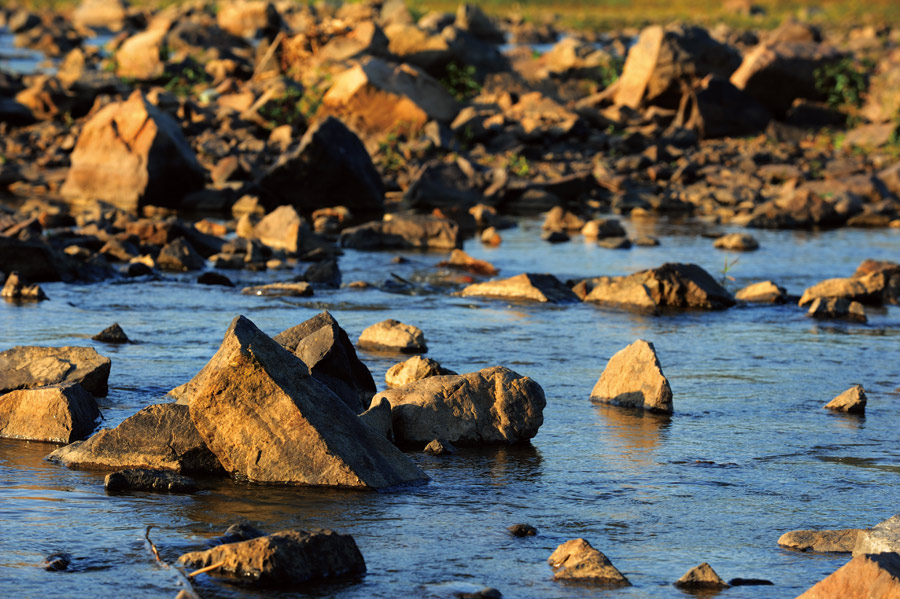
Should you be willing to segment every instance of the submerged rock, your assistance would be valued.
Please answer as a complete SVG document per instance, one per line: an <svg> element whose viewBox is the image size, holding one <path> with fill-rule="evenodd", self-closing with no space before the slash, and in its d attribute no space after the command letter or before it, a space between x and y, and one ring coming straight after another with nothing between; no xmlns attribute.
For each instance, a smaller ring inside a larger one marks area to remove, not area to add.
<svg viewBox="0 0 900 599"><path fill-rule="evenodd" d="M107 343L118 344L129 343L128 337L118 323L114 323L96 335L92 337L93 340Z"/></svg>
<svg viewBox="0 0 900 599"><path fill-rule="evenodd" d="M667 263L657 268L642 271L623 277L601 277L590 281L592 288L585 298L586 301L644 311L654 312L664 308L717 310L728 308L736 303L731 294L725 289L704 269L694 264L674 263Z"/></svg>
<svg viewBox="0 0 900 599"><path fill-rule="evenodd" d="M520 523L509 526L507 530L509 531L512 536L517 537L522 537L533 536L537 535L537 529L533 526L529 524L524 523Z"/></svg>
<svg viewBox="0 0 900 599"><path fill-rule="evenodd" d="M17 346L0 353L0 393L21 389L27 389L74 382L80 383L82 387L95 396L106 396L108 389L108 380L111 362L108 358L102 356L90 347L61 347Z"/></svg>
<svg viewBox="0 0 900 599"><path fill-rule="evenodd" d="M456 449L447 439L434 439L426 445L423 451L428 454L436 456L451 455L456 453Z"/></svg>
<svg viewBox="0 0 900 599"><path fill-rule="evenodd" d="M844 298L828 298L816 297L809 306L807 316L818 319L842 319L865 323L867 320L865 309L861 303Z"/></svg>
<svg viewBox="0 0 900 599"><path fill-rule="evenodd" d="M408 325L393 319L388 319L370 326L363 330L357 342L358 347L365 350L407 353L425 353L427 349L424 334L421 329L412 325Z"/></svg>
<svg viewBox="0 0 900 599"><path fill-rule="evenodd" d="M191 478L171 472L146 469L130 469L110 473L105 478L104 485L107 492L123 492L134 491L157 492L192 493L197 490L197 483Z"/></svg>
<svg viewBox="0 0 900 599"><path fill-rule="evenodd" d="M731 586L718 576L718 575L708 563L704 562L699 565L691 569L673 584L678 588L687 589L723 589Z"/></svg>
<svg viewBox="0 0 900 599"><path fill-rule="evenodd" d="M630 586L628 579L620 573L604 554L592 547L590 543L582 538L578 538L563 543L548 557L548 562L554 570L554 580L573 580L620 586Z"/></svg>
<svg viewBox="0 0 900 599"><path fill-rule="evenodd" d="M0 437L13 438L62 443L70 443L88 436L93 430L100 415L95 399L79 383L67 383L40 388L17 390L0 396Z"/></svg>
<svg viewBox="0 0 900 599"><path fill-rule="evenodd" d="M761 281L763 282L754 283L743 288L735 294L735 299L741 301L748 302L771 303L786 303L787 299L787 294L785 289L770 281Z"/></svg>
<svg viewBox="0 0 900 599"><path fill-rule="evenodd" d="M17 272L10 272L4 285L0 291L0 297L15 300L32 300L37 301L49 299L41 287L36 284L27 284L22 281Z"/></svg>
<svg viewBox="0 0 900 599"><path fill-rule="evenodd" d="M246 287L241 290L242 295L251 295L273 297L308 297L313 295L313 288L308 282L283 282L277 283Z"/></svg>
<svg viewBox="0 0 900 599"><path fill-rule="evenodd" d="M561 303L578 301L577 296L557 278L550 274L524 273L510 278L469 285L460 292L463 297L489 297L527 300L545 303Z"/></svg>
<svg viewBox="0 0 900 599"><path fill-rule="evenodd" d="M797 599L874 599L894 599L900 596L900 556L896 553L886 553L868 554L862 553L854 556L852 560L800 595Z"/></svg>
<svg viewBox="0 0 900 599"><path fill-rule="evenodd" d="M458 373L444 368L435 360L421 356L414 356L405 361L394 365L389 368L385 375L385 382L388 387L401 387L409 384L432 376L449 375L454 375Z"/></svg>
<svg viewBox="0 0 900 599"><path fill-rule="evenodd" d="M783 548L800 551L827 552L841 552L848 553L852 552L861 531L860 529L841 529L839 530L796 530L785 533L778 539L777 544Z"/></svg>
<svg viewBox="0 0 900 599"><path fill-rule="evenodd" d="M591 392L591 401L672 414L673 409L671 388L668 381L663 373L653 344L640 339L613 355Z"/></svg>
<svg viewBox="0 0 900 599"><path fill-rule="evenodd" d="M715 248L736 251L752 251L759 249L759 242L752 236L745 233L733 233L717 238L713 244Z"/></svg>
<svg viewBox="0 0 900 599"><path fill-rule="evenodd" d="M863 385L856 385L837 396L823 407L830 410L854 413L864 413L867 399Z"/></svg>
<svg viewBox="0 0 900 599"><path fill-rule="evenodd" d="M900 554L900 514L899 514L881 522L870 529L862 530L857 538L857 542L853 548L854 557L864 554L879 554L887 553Z"/></svg>

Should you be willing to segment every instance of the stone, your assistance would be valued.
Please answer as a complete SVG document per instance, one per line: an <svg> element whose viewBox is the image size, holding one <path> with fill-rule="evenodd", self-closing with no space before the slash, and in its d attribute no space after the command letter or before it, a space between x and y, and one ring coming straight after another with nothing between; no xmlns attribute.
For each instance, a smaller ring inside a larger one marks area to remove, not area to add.
<svg viewBox="0 0 900 599"><path fill-rule="evenodd" d="M900 556L896 553L882 553L878 554L856 554L849 562L803 593L796 599L874 599L900 599Z"/></svg>
<svg viewBox="0 0 900 599"><path fill-rule="evenodd" d="M154 80L160 78L165 72L165 62L162 56L164 47L166 43L165 39L172 25L172 20L162 17L151 20L145 30L138 32L124 40L115 53L116 75L121 78L130 78L138 80Z"/></svg>
<svg viewBox="0 0 900 599"><path fill-rule="evenodd" d="M252 39L267 33L276 32L281 23L280 16L272 4L266 0L232 0L218 5L218 10L216 14L216 23L223 30L234 35Z"/></svg>
<svg viewBox="0 0 900 599"><path fill-rule="evenodd" d="M394 214L382 221L374 221L346 229L341 234L339 241L341 247L361 250L406 249L429 250L451 250L461 246L462 242L458 224L449 219L430 215Z"/></svg>
<svg viewBox="0 0 900 599"><path fill-rule="evenodd" d="M206 261L201 254L197 252L187 239L180 237L168 243L161 249L156 261L157 267L163 270L177 272L181 272L201 270L206 267Z"/></svg>
<svg viewBox="0 0 900 599"><path fill-rule="evenodd" d="M581 234L588 239L602 239L610 237L626 237L628 234L618 219L594 219L587 221L581 229Z"/></svg>
<svg viewBox="0 0 900 599"><path fill-rule="evenodd" d="M887 553L900 554L900 513L879 523L870 529L861 531L852 552L854 557L866 554L882 554Z"/></svg>
<svg viewBox="0 0 900 599"><path fill-rule="evenodd" d="M544 392L538 383L502 366L495 366L472 373L428 377L405 386L386 390L375 395L373 403L385 398L391 405L395 440L401 444L422 446L434 439L446 440L454 444L471 446L501 444L509 445L529 440L535 436L543 421L542 411L546 404Z"/></svg>
<svg viewBox="0 0 900 599"><path fill-rule="evenodd" d="M79 383L67 383L32 389L25 389L13 391L0 396L0 437L12 438L60 443L68 443L85 438L92 432L100 415L95 399Z"/></svg>
<svg viewBox="0 0 900 599"><path fill-rule="evenodd" d="M362 142L340 119L327 117L311 126L305 133L296 149L282 155L274 165L268 169L258 182L271 205L290 204L306 216L318 209L334 206L336 197L356 218L379 218L384 212L384 187L380 176Z"/></svg>
<svg viewBox="0 0 900 599"><path fill-rule="evenodd" d="M36 284L27 284L22 281L17 272L14 271L9 274L3 287L0 291L0 297L12 300L24 300L39 301L49 299L40 286Z"/></svg>
<svg viewBox="0 0 900 599"><path fill-rule="evenodd" d="M543 223L541 228L544 230L575 231L580 230L585 226L585 221L573 212L566 210L560 206L556 206L548 212Z"/></svg>
<svg viewBox="0 0 900 599"><path fill-rule="evenodd" d="M817 298L826 299L840 298L869 305L879 305L886 301L893 301L900 286L900 276L883 272L874 272L848 278L838 278L826 279L806 289L798 302L801 307L809 305Z"/></svg>
<svg viewBox="0 0 900 599"><path fill-rule="evenodd" d="M447 439L434 439L426 445L423 451L428 454L436 456L451 455L456 453L456 449Z"/></svg>
<svg viewBox="0 0 900 599"><path fill-rule="evenodd" d="M83 388L95 396L105 396L107 392L111 360L98 354L94 348L71 346L61 347L17 346L0 353L0 393L21 389L28 389L73 382L80 383Z"/></svg>
<svg viewBox="0 0 900 599"><path fill-rule="evenodd" d="M92 29L103 28L113 32L122 30L125 22L127 6L123 0L83 0L72 13L72 23L79 28L83 27Z"/></svg>
<svg viewBox="0 0 900 599"><path fill-rule="evenodd" d="M597 245L600 247L607 249L630 249L632 245L631 241L627 238L623 237L609 237L598 240Z"/></svg>
<svg viewBox="0 0 900 599"><path fill-rule="evenodd" d="M461 3L457 9L454 26L459 29L467 32L477 38L499 44L505 42L505 34L485 13L480 7L474 4L466 3Z"/></svg>
<svg viewBox="0 0 900 599"><path fill-rule="evenodd" d="M669 383L662 371L655 349L652 343L640 339L613 355L591 392L591 401L664 413L673 413L672 393Z"/></svg>
<svg viewBox="0 0 900 599"><path fill-rule="evenodd" d="M818 319L842 319L865 323L867 318L863 305L856 301L852 301L846 298L828 298L816 297L809 306L807 316Z"/></svg>
<svg viewBox="0 0 900 599"><path fill-rule="evenodd" d="M687 89L681 99L672 127L696 132L698 139L708 139L746 136L764 131L771 120L771 113L751 95L737 88L727 79L709 76Z"/></svg>
<svg viewBox="0 0 900 599"><path fill-rule="evenodd" d="M271 297L308 297L313 295L313 288L308 282L282 282L248 287L242 288L241 293L245 295L251 295Z"/></svg>
<svg viewBox="0 0 900 599"><path fill-rule="evenodd" d="M71 165L59 193L71 201L101 200L134 214L147 205L177 208L186 194L203 188L205 174L177 122L170 116L148 102L140 91L134 91L125 102L114 102L105 106L92 116L82 128L71 156Z"/></svg>
<svg viewBox="0 0 900 599"><path fill-rule="evenodd" d="M787 299L787 294L785 289L770 281L761 281L747 286L738 291L735 295L736 300L747 302L772 303L786 303Z"/></svg>
<svg viewBox="0 0 900 599"><path fill-rule="evenodd" d="M839 530L797 530L786 532L778 539L777 544L781 547L792 550L801 551L851 553L856 543L859 535L862 531L858 529L841 529Z"/></svg>
<svg viewBox="0 0 900 599"><path fill-rule="evenodd" d="M721 249L737 251L751 251L759 249L759 242L752 236L745 233L733 233L722 236L716 239L713 245L716 249Z"/></svg>
<svg viewBox="0 0 900 599"><path fill-rule="evenodd" d="M230 287L234 287L235 285L228 277L214 271L207 271L200 275L197 280L198 284Z"/></svg>
<svg viewBox="0 0 900 599"><path fill-rule="evenodd" d="M824 406L824 408L836 411L852 413L864 413L867 400L866 394L862 385L855 385L837 396Z"/></svg>
<svg viewBox="0 0 900 599"><path fill-rule="evenodd" d="M113 493L118 492L132 492L136 491L153 492L192 493L198 489L196 481L186 476L170 472L146 469L129 469L114 472L107 474L104 481L104 486L107 492Z"/></svg>
<svg viewBox="0 0 900 599"><path fill-rule="evenodd" d="M311 248L310 243L312 232L307 222L292 205L282 205L272 211L260 220L253 228L253 238L270 248L277 250L283 250L290 254L296 254L301 253Z"/></svg>
<svg viewBox="0 0 900 599"><path fill-rule="evenodd" d="M560 230L544 230L541 235L541 240L546 242L555 244L568 242L571 238L567 232Z"/></svg>
<svg viewBox="0 0 900 599"><path fill-rule="evenodd" d="M356 413L313 376L301 360L262 332L246 318L238 315L226 332L221 347L193 381L194 394L189 400L191 418L200 435L225 469L233 475L252 482L378 489L426 481L427 477L402 453L385 438L361 422Z"/></svg>
<svg viewBox="0 0 900 599"><path fill-rule="evenodd" d="M486 261L474 258L460 249L454 249L451 253L450 258L437 264L438 267L446 267L466 271L476 275L487 276L494 276L498 274L498 269L493 265Z"/></svg>
<svg viewBox="0 0 900 599"><path fill-rule="evenodd" d="M71 563L72 556L68 553L60 552L51 554L44 558L44 559L40 565L46 571L65 571Z"/></svg>
<svg viewBox="0 0 900 599"><path fill-rule="evenodd" d="M118 344L129 343L130 341L125 333L118 323L115 323L92 337L93 340L107 343Z"/></svg>
<svg viewBox="0 0 900 599"><path fill-rule="evenodd" d="M525 300L546 303L563 303L574 302L578 300L577 296L557 278L550 274L524 273L510 278L469 285L459 293L464 297L486 297Z"/></svg>
<svg viewBox="0 0 900 599"><path fill-rule="evenodd" d="M402 62L411 64L433 73L438 71L453 59L453 53L450 45L445 37L439 34L431 33L415 25L408 23L394 23L385 27L384 32L389 41L388 50Z"/></svg>
<svg viewBox="0 0 900 599"><path fill-rule="evenodd" d="M870 121L876 123L891 121L900 111L900 68L900 52L895 48L880 60L871 74L865 103L860 113Z"/></svg>
<svg viewBox="0 0 900 599"><path fill-rule="evenodd" d="M309 369L311 375L331 390L356 413L364 412L376 390L376 385L368 368L358 357L352 342L346 332L328 311L324 311L317 315L276 335L274 340L303 361Z"/></svg>
<svg viewBox="0 0 900 599"><path fill-rule="evenodd" d="M548 558L548 562L554 570L554 580L593 582L599 584L625 586L630 586L630 582L621 574L604 554L591 546L589 542L582 538L577 538L561 544Z"/></svg>
<svg viewBox="0 0 900 599"><path fill-rule="evenodd" d="M385 382L388 387L402 387L409 384L432 376L453 375L457 373L444 368L435 360L421 356L414 356L405 361L394 365L389 368L385 375Z"/></svg>
<svg viewBox="0 0 900 599"><path fill-rule="evenodd" d="M241 522L230 525L220 537L209 540L209 545L218 545L245 541L265 536L264 532L249 524L244 522Z"/></svg>
<svg viewBox="0 0 900 599"><path fill-rule="evenodd" d="M330 530L315 529L311 531L293 530L283 531L245 541L223 544L204 551L186 553L179 558L177 563L191 569L198 569L221 564L209 573L232 578L244 584L268 587L294 587L310 582L359 577L366 572L365 562L353 538L349 535L342 535Z"/></svg>
<svg viewBox="0 0 900 599"><path fill-rule="evenodd" d="M118 426L112 429L102 429L88 439L71 444L54 451L48 459L72 468L96 470L147 469L206 474L222 472L218 461L206 446L190 419L188 407L172 403L150 405L125 420Z"/></svg>
<svg viewBox="0 0 900 599"><path fill-rule="evenodd" d="M522 523L509 526L507 530L509 531L512 536L522 538L520 537L537 536L537 530L533 525Z"/></svg>
<svg viewBox="0 0 900 599"><path fill-rule="evenodd" d="M304 280L314 285L334 289L340 288L342 280L342 275L338 263L336 259L328 259L312 264L302 274Z"/></svg>
<svg viewBox="0 0 900 599"><path fill-rule="evenodd" d="M418 327L405 324L393 319L388 319L370 326L363 330L356 345L361 349L372 351L407 353L425 353L427 349L424 334Z"/></svg>
<svg viewBox="0 0 900 599"><path fill-rule="evenodd" d="M766 579L750 578L743 578L737 577L729 580L728 583L729 586L772 586L775 584L771 581Z"/></svg>
<svg viewBox="0 0 900 599"><path fill-rule="evenodd" d="M366 410L359 415L360 420L368 426L389 440L393 441L393 435L391 411L390 403L386 399L382 399L379 403L374 403Z"/></svg>
<svg viewBox="0 0 900 599"><path fill-rule="evenodd" d="M691 569L673 584L677 587L683 589L723 589L731 586L718 576L718 575L708 563L704 562L699 565Z"/></svg>
<svg viewBox="0 0 900 599"><path fill-rule="evenodd" d="M725 289L706 271L698 265L685 263L667 263L657 268L642 271L623 277L602 277L591 280L592 288L585 298L586 301L641 311L657 312L661 309L696 309L715 310L728 308L736 303L731 294Z"/></svg>

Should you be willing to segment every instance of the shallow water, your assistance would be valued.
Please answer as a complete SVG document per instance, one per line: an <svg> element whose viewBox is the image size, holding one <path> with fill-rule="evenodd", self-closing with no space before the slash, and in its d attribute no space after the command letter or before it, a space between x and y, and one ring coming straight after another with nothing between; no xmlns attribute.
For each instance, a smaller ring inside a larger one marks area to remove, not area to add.
<svg viewBox="0 0 900 599"><path fill-rule="evenodd" d="M389 494L256 486L225 481L204 481L204 490L194 496L142 494L106 496L101 474L68 470L43 460L54 445L0 439L0 589L25 597L113 596L146 597L175 596L179 576L155 563L142 536L146 527L166 560L198 548L234 521L248 521L264 529L327 527L355 536L369 569L362 581L298 592L258 593L198 577L197 590L208 597L451 597L455 591L495 586L508 598L682 597L670 584L694 565L707 560L723 578L770 578L777 586L731 588L722 598L792 598L845 562L847 557L796 553L778 549L776 539L790 528L867 527L896 513L900 473L897 420L900 413L900 308L871 309L869 324L812 322L797 306L751 306L720 312L647 317L585 305L557 307L455 297L445 288L424 286L418 296L372 290L317 291L313 298L284 299L243 296L237 290L200 286L187 274L153 282L112 282L94 285L44 284L51 301L30 305L0 304L0 350L21 344L94 346L113 361L109 397L100 400L106 426L113 426L194 375L214 353L231 319L242 313L271 335L329 308L354 340L367 325L393 317L424 329L432 358L461 373L500 363L540 382L548 398L544 425L530 447L465 451L447 458L409 454L432 479L428 485ZM671 261L694 261L716 275L726 259L740 258L730 271L732 289L770 277L794 294L824 278L850 275L863 258L900 259L900 230L841 230L823 233L755 232L762 249L743 255L714 250L698 224L627 223L631 233L657 234L661 247L611 251L580 240L553 246L538 242L538 223L503 232L504 245L491 250L469 241L464 249L497 265L505 277L524 271L553 273L562 278L625 273ZM592 405L587 397L610 356L637 338L652 340L674 391L675 415L665 418ZM559 543L582 536L607 555L635 586L610 590L553 583L546 559ZM391 273L422 282L442 255L406 253L408 264L391 264L392 253L348 253L340 260L345 280L384 281ZM870 398L866 418L829 414L820 406L854 383L863 383ZM136 343L120 347L99 345L89 337L116 321ZM45 555L64 550L75 558L68 572L46 572L36 566ZM398 359L360 353L382 388L385 370ZM288 278L294 273L226 273L242 284ZM504 529L517 521L536 525L538 537L512 539Z"/></svg>

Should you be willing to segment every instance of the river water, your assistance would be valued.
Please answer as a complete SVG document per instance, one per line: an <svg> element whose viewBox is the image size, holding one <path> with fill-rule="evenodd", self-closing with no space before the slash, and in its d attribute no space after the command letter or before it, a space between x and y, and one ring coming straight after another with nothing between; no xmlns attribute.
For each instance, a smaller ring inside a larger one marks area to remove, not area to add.
<svg viewBox="0 0 900 599"><path fill-rule="evenodd" d="M581 304L558 307L456 297L450 288L428 284L442 255L405 253L407 264L392 264L393 253L347 252L340 261L345 281L383 282L393 273L422 284L415 294L390 293L379 289L318 291L312 299L243 297L237 290L196 285L195 275L167 276L158 282L116 281L92 285L44 284L51 301L27 305L0 303L0 350L17 345L92 345L112 360L109 396L100 401L106 426L113 426L191 377L213 356L231 319L242 313L272 335L328 308L354 340L364 327L390 317L423 328L432 358L461 373L500 364L538 380L548 397L542 429L529 447L463 451L451 457L410 456L432 479L428 485L389 494L260 486L207 480L197 495L105 495L102 474L69 470L44 460L55 445L0 439L0 590L19 597L174 597L180 585L177 573L156 564L143 537L146 526L166 561L200 547L235 521L247 521L267 531L326 527L354 535L369 569L362 581L292 592L260 592L229 586L200 574L195 585L203 597L452 597L454 592L495 586L508 598L681 597L671 583L699 562L708 561L722 577L767 578L776 586L730 588L721 594L728 598L792 598L844 563L847 556L799 554L777 548L777 537L791 528L869 527L899 511L900 308L869 309L869 324L812 321L796 306L746 306L720 312L648 317ZM756 231L762 249L741 255L714 250L700 223L625 223L632 233L658 235L661 246L610 251L580 240L554 246L539 242L539 223L525 220L494 250L469 241L464 249L497 265L505 277L525 271L554 273L561 278L626 273L672 261L693 261L717 276L726 259L740 258L730 271L732 289L770 277L794 294L823 278L849 275L864 258L900 260L900 230L842 230L818 233ZM674 393L675 414L666 418L592 405L588 395L610 356L639 337L653 341ZM546 559L560 542L582 536L606 554L635 586L613 590L553 583ZM870 399L865 418L828 413L821 406L854 383L864 384ZM95 343L89 337L116 321L136 343L118 347ZM58 550L74 556L68 572L47 572L37 566L43 557ZM360 352L380 386L392 359ZM293 273L227 273L243 284L289 278ZM523 539L510 538L505 527L520 521L536 525L539 535Z"/></svg>

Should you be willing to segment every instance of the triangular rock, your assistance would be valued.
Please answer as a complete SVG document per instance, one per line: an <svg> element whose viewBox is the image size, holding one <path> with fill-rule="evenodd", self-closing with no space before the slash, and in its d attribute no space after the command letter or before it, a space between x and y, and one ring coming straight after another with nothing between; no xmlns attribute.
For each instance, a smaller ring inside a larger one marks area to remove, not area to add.
<svg viewBox="0 0 900 599"><path fill-rule="evenodd" d="M616 353L610 360L591 393L591 401L668 413L672 412L672 393L667 379L661 369L653 344L640 339Z"/></svg>
<svg viewBox="0 0 900 599"><path fill-rule="evenodd" d="M556 277L550 274L542 274L524 273L507 279L492 281L470 285L462 290L461 295L465 297L479 296L528 300L546 303L561 303L578 301L578 297Z"/></svg>

